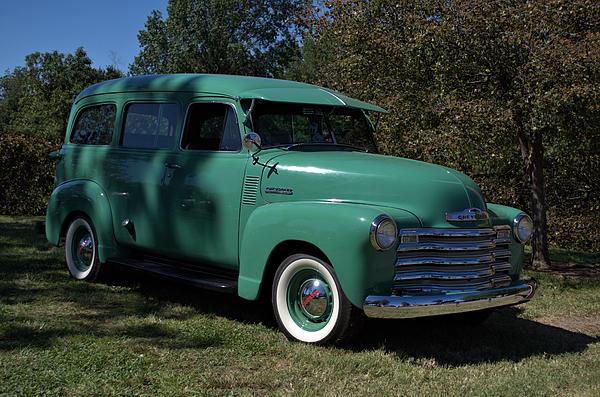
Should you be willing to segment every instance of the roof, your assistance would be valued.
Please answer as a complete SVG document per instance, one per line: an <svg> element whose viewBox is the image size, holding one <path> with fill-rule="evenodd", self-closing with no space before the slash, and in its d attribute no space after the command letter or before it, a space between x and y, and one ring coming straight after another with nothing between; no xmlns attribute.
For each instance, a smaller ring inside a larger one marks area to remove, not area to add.
<svg viewBox="0 0 600 397"><path fill-rule="evenodd" d="M271 101L321 105L344 106L378 112L385 112L385 110L377 106L351 98L332 90L314 85L292 81L255 77L228 75L204 74L168 74L164 75L149 75L129 77L105 81L91 86L83 90L76 98L76 102L85 97L107 93L139 92L148 91L177 92L177 91L194 92L228 96L234 98L260 99Z"/></svg>

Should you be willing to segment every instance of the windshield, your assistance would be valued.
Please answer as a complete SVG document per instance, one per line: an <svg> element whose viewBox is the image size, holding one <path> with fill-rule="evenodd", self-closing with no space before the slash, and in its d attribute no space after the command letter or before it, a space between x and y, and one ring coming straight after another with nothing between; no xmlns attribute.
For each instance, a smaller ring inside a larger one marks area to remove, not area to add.
<svg viewBox="0 0 600 397"><path fill-rule="evenodd" d="M269 102L259 102L251 113L255 131L260 135L262 142L262 147L287 146L298 144L329 144L348 145L364 149L370 152L377 152L371 128L365 116L361 110L342 107L328 106L319 106L300 104L292 104Z"/></svg>

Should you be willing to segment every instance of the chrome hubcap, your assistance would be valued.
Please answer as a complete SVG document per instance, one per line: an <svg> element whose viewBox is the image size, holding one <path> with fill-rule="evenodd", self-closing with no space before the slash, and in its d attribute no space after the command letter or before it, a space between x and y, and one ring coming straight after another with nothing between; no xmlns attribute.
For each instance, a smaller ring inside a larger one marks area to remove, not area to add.
<svg viewBox="0 0 600 397"><path fill-rule="evenodd" d="M82 262L86 264L90 264L93 256L93 241L90 235L86 235L80 240L78 248L78 259Z"/></svg>
<svg viewBox="0 0 600 397"><path fill-rule="evenodd" d="M75 234L72 245L73 259L78 270L83 271L87 271L92 265L94 258L94 244L93 237L86 228L80 227Z"/></svg>
<svg viewBox="0 0 600 397"><path fill-rule="evenodd" d="M300 288L300 292L299 301L302 312L310 318L317 318L321 317L328 312L329 300L328 292L322 280L314 278L310 278L303 283Z"/></svg>

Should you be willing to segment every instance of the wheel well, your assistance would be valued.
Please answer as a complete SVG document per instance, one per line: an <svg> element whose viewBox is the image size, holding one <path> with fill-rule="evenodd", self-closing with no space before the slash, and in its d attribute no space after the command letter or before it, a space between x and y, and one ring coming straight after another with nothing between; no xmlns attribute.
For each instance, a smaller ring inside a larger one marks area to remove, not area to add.
<svg viewBox="0 0 600 397"><path fill-rule="evenodd" d="M66 237L66 234L68 227L72 221L76 218L81 217L85 218L89 220L90 218L85 212L77 210L70 213L65 218L61 227L59 238L61 239Z"/></svg>
<svg viewBox="0 0 600 397"><path fill-rule="evenodd" d="M278 267L283 260L292 254L299 253L309 254L325 261L333 266L325 254L316 246L310 243L298 240L289 240L280 243L274 248L269 257L266 265L261 284L260 299L270 299L271 287L274 277Z"/></svg>

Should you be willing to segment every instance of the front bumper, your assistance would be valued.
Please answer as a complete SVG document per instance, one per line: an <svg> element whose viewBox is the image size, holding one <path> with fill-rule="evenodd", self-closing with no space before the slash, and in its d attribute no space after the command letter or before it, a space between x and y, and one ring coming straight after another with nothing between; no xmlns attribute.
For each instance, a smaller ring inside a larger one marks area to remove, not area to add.
<svg viewBox="0 0 600 397"><path fill-rule="evenodd" d="M401 296L368 296L363 303L363 310L367 317L396 319L422 317L458 313L480 310L523 303L531 299L536 291L537 285L536 280L532 279L528 281L506 287L487 290L463 292L453 294L435 295Z"/></svg>

